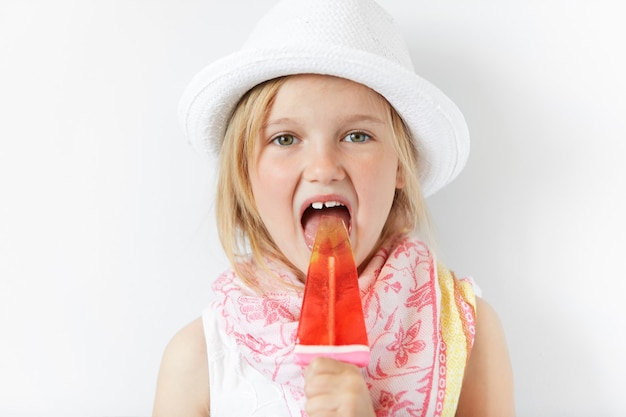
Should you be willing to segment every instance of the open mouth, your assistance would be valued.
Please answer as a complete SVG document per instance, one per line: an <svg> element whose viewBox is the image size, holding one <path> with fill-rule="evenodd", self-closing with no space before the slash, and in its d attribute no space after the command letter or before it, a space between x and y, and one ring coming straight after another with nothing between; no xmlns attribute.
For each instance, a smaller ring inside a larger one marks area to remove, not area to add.
<svg viewBox="0 0 626 417"><path fill-rule="evenodd" d="M347 207L341 203L336 201L328 201L326 202L313 202L304 212L301 221L303 228L305 241L310 250L312 249L320 219L322 215L338 217L343 220L344 223L349 232L351 228L351 216Z"/></svg>

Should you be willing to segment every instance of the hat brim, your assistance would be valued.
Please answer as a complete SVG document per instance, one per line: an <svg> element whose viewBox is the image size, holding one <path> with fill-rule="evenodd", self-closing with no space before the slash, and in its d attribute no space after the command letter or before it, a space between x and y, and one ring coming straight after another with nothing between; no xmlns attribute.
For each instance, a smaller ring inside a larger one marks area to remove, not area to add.
<svg viewBox="0 0 626 417"><path fill-rule="evenodd" d="M337 76L363 84L382 95L395 109L409 128L418 151L418 168L420 184L425 196L431 195L451 181L463 169L469 153L469 134L463 115L452 101L436 87L413 72L380 56L354 49L343 47L331 47L313 44L275 49L244 49L215 62L197 74L186 89L179 106L180 121L189 140L194 147L208 154L217 154L221 146L228 122L237 103L246 92L260 83L283 76L308 73Z"/></svg>

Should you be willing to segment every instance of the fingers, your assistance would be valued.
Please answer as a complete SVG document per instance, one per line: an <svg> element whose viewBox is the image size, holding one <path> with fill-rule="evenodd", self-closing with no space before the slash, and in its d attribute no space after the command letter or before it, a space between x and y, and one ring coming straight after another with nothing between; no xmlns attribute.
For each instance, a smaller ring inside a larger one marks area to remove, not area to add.
<svg viewBox="0 0 626 417"><path fill-rule="evenodd" d="M333 416L350 417L357 416L361 417L374 415L371 402L365 381L359 368L353 365L326 358L317 358L305 369L305 394L307 398L305 410L310 417L322 417Z"/></svg>

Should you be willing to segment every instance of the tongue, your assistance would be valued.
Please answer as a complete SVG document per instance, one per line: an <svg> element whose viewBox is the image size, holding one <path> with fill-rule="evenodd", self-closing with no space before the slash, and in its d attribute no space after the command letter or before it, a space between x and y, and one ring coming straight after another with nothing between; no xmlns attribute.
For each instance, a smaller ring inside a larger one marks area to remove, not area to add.
<svg viewBox="0 0 626 417"><path fill-rule="evenodd" d="M350 229L350 216L347 209L344 207L336 207L332 208L327 208L319 210L313 209L308 209L304 214L302 222L304 230L304 235L305 241L310 250L312 249L319 224L322 215L332 217L336 217L342 219L348 230Z"/></svg>

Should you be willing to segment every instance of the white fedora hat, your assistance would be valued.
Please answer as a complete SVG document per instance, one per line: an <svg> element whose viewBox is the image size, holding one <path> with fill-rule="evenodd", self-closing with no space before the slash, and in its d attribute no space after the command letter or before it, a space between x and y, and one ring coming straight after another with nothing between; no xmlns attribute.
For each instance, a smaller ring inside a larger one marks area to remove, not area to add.
<svg viewBox="0 0 626 417"><path fill-rule="evenodd" d="M436 87L416 74L404 39L389 14L372 0L282 0L259 21L242 49L209 65L196 75L186 89L180 102L179 115L186 136L194 147L204 153L216 154L221 146L227 124L238 101L251 88L265 81L282 76L307 73L331 75L348 79L365 85L382 95L397 111L409 128L419 154L418 169L423 193L428 197L454 179L465 165L469 152L469 135L464 117L454 103Z"/></svg>

